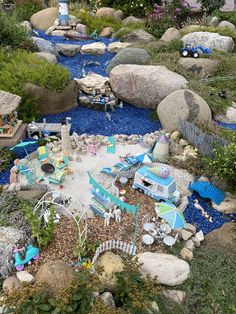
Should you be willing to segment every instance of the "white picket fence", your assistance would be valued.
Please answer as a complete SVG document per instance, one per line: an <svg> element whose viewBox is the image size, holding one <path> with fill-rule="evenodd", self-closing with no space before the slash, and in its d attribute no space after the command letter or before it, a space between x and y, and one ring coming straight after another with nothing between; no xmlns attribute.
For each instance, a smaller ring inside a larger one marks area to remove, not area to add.
<svg viewBox="0 0 236 314"><path fill-rule="evenodd" d="M120 250L131 255L136 255L137 248L135 245L127 243L122 241L116 240L108 240L99 245L99 246L96 251L92 261L92 264L94 264L102 252L113 250Z"/></svg>

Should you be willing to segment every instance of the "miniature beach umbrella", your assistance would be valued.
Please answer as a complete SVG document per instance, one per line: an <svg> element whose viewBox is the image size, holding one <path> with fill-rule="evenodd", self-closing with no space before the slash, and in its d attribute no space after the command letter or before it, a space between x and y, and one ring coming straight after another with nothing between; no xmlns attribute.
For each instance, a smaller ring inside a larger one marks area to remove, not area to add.
<svg viewBox="0 0 236 314"><path fill-rule="evenodd" d="M11 148L10 149L10 150L14 150L16 148L23 148L27 156L28 156L28 153L26 149L26 146L31 145L36 143L36 141L32 141L22 142L21 140L21 142L17 144Z"/></svg>
<svg viewBox="0 0 236 314"><path fill-rule="evenodd" d="M171 227L173 229L181 228L185 228L186 226L186 222L183 213L178 210L173 204L165 203L158 203L156 207L156 210L159 217L165 219Z"/></svg>
<svg viewBox="0 0 236 314"><path fill-rule="evenodd" d="M153 160L151 154L147 153L141 153L143 154L139 154L135 156L135 159L142 163L152 163Z"/></svg>

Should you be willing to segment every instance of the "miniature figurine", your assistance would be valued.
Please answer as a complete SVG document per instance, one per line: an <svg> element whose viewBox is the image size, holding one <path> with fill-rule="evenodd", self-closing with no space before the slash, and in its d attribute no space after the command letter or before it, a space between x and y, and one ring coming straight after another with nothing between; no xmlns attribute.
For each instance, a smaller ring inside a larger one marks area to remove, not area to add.
<svg viewBox="0 0 236 314"><path fill-rule="evenodd" d="M113 213L110 211L106 211L104 214L104 224L105 226L109 226L110 222L110 219L114 217Z"/></svg>
<svg viewBox="0 0 236 314"><path fill-rule="evenodd" d="M114 212L115 217L115 221L119 223L121 222L121 211L119 207L115 206L114 209L113 214Z"/></svg>

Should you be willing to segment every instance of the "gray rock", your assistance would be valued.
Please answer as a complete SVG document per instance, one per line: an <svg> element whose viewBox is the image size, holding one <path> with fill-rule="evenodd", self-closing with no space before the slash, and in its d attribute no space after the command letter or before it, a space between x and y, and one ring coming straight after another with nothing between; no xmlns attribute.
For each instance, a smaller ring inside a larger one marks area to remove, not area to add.
<svg viewBox="0 0 236 314"><path fill-rule="evenodd" d="M116 10L113 16L114 18L115 19L119 21L123 20L124 18L124 14L122 10L117 10L117 12Z"/></svg>
<svg viewBox="0 0 236 314"><path fill-rule="evenodd" d="M196 237L201 243L204 239L205 238L202 230L200 230L200 231L196 233L195 237Z"/></svg>
<svg viewBox="0 0 236 314"><path fill-rule="evenodd" d="M0 257L1 255L0 262L0 268L10 261L12 257L12 253L14 246L18 243L25 243L26 239L26 233L20 230L10 227L2 227L4 226L0 227L0 240L1 238L0 245Z"/></svg>
<svg viewBox="0 0 236 314"><path fill-rule="evenodd" d="M28 33L32 32L32 24L28 21L24 21L19 24L24 27L27 31L28 32L30 32Z"/></svg>
<svg viewBox="0 0 236 314"><path fill-rule="evenodd" d="M195 250L194 249L194 243L191 239L187 241L186 242L184 245L184 247L191 251Z"/></svg>
<svg viewBox="0 0 236 314"><path fill-rule="evenodd" d="M144 65L148 63L150 59L150 57L146 50L145 49L135 48L125 48L118 52L116 56L111 60L106 69L108 74L109 74L114 67L121 64L131 64ZM114 45L112 44L111 43L108 47L108 49L110 45Z"/></svg>
<svg viewBox="0 0 236 314"><path fill-rule="evenodd" d="M181 196L181 202L179 206L178 204L178 209L181 210L182 213L187 207L189 203L188 197L187 196L183 196L182 198Z"/></svg>
<svg viewBox="0 0 236 314"><path fill-rule="evenodd" d="M98 74L92 73L91 75L87 75L85 78L79 79L75 79L76 83L78 84L78 88L84 92L88 94L92 94L93 91L97 89L98 90L106 92L105 91L105 86L108 81L109 83L109 79L108 77L104 77Z"/></svg>
<svg viewBox="0 0 236 314"><path fill-rule="evenodd" d="M222 36L217 33L205 32L194 32L186 35L181 38L184 44L193 44L194 46L198 45L202 45L205 47L222 51L231 52L234 50L234 42L232 38L227 36Z"/></svg>
<svg viewBox="0 0 236 314"><path fill-rule="evenodd" d="M98 9L96 13L96 16L100 18L113 17L114 17L114 15L116 11L114 8L106 7L102 7Z"/></svg>
<svg viewBox="0 0 236 314"><path fill-rule="evenodd" d="M122 24L124 25L140 23L143 24L145 23L145 20L141 18L138 18L133 16L129 16L122 20Z"/></svg>
<svg viewBox="0 0 236 314"><path fill-rule="evenodd" d="M171 154L176 155L180 155L182 154L184 150L182 146L174 142L172 142L171 144L170 142L169 149Z"/></svg>
<svg viewBox="0 0 236 314"><path fill-rule="evenodd" d="M17 192L17 195L20 199L25 200L39 200L45 193L45 191L38 189L34 189L36 190L22 190Z"/></svg>
<svg viewBox="0 0 236 314"><path fill-rule="evenodd" d="M55 45L53 44L49 41L45 40L41 38L36 37L32 37L32 39L35 45L39 50L39 52L42 52L51 53L57 56L58 55Z"/></svg>
<svg viewBox="0 0 236 314"><path fill-rule="evenodd" d="M182 248L180 252L181 257L186 260L192 260L193 258L193 252L190 250L186 248Z"/></svg>
<svg viewBox="0 0 236 314"><path fill-rule="evenodd" d="M117 53L131 45L131 43L121 42L114 42L110 44L109 43L107 50L112 53Z"/></svg>
<svg viewBox="0 0 236 314"><path fill-rule="evenodd" d="M205 78L214 75L217 71L219 67L220 63L218 60L217 60L206 58L197 58L199 59L191 58L180 58L179 60L179 64L192 72L197 76L201 78Z"/></svg>
<svg viewBox="0 0 236 314"><path fill-rule="evenodd" d="M212 206L218 211L227 214L232 213L236 213L236 198L232 195L227 195L226 193L226 196L223 202L219 205L217 205L213 202L212 201Z"/></svg>
<svg viewBox="0 0 236 314"><path fill-rule="evenodd" d="M189 230L194 236L196 233L196 227L194 225L187 223L185 228L188 232Z"/></svg>
<svg viewBox="0 0 236 314"><path fill-rule="evenodd" d="M58 8L54 7L51 7L37 12L31 16L30 21L33 26L33 28L39 29L44 31L48 30L49 27L53 26L54 23L58 16Z"/></svg>
<svg viewBox="0 0 236 314"><path fill-rule="evenodd" d="M132 43L149 43L155 41L156 39L155 37L144 30L142 29L138 29L131 32L123 37L124 41Z"/></svg>
<svg viewBox="0 0 236 314"><path fill-rule="evenodd" d="M179 118L192 122L211 122L212 119L210 107L208 105L199 95L190 90L182 90L184 89L174 91L168 95L165 99L160 102L157 108L157 113L163 128L168 132L171 132L179 129Z"/></svg>
<svg viewBox="0 0 236 314"><path fill-rule="evenodd" d="M103 28L100 34L101 37L107 37L107 38L111 37L113 32L113 28L111 27L107 27Z"/></svg>
<svg viewBox="0 0 236 314"><path fill-rule="evenodd" d="M80 45L66 44L56 44L56 48L58 52L59 53L63 55L68 57L72 57L79 53L81 48L81 46Z"/></svg>
<svg viewBox="0 0 236 314"><path fill-rule="evenodd" d="M57 64L55 63L57 63L57 59L55 55L51 53L45 52L37 52L33 54L37 55L40 59L43 59L51 63Z"/></svg>
<svg viewBox="0 0 236 314"><path fill-rule="evenodd" d="M127 65L121 64L112 69L110 73L110 81L112 89L118 98L134 105L138 107L151 109L155 109L160 101L175 90L186 87L188 81L182 76L169 70L164 66L155 66L127 64ZM171 124L173 120L168 118ZM124 50L119 53L121 53L126 50ZM173 100L171 104L173 106Z"/></svg>
<svg viewBox="0 0 236 314"><path fill-rule="evenodd" d="M54 30L51 32L51 36L58 36L63 37L67 32L68 31L62 30Z"/></svg>
<svg viewBox="0 0 236 314"><path fill-rule="evenodd" d="M219 18L215 16L213 17L212 18L209 22L208 25L210 26L217 27L219 23Z"/></svg>
<svg viewBox="0 0 236 314"><path fill-rule="evenodd" d="M173 27L172 27L168 29L167 29L163 35L162 34L161 40L165 41L166 42L170 42L174 40L179 40L181 38L181 34L180 30L177 29Z"/></svg>
<svg viewBox="0 0 236 314"><path fill-rule="evenodd" d="M180 259L173 255L167 254L158 253L144 252L145 253L138 254L135 258L140 262L141 266L141 273L144 277L149 276L156 279L157 283L166 285L170 286L174 286L182 284L190 275L190 267L188 263Z"/></svg>
<svg viewBox="0 0 236 314"><path fill-rule="evenodd" d="M218 26L218 28L223 29L221 28L226 28L232 31L235 31L236 30L235 25L227 21L221 21Z"/></svg>
<svg viewBox="0 0 236 314"><path fill-rule="evenodd" d="M180 232L182 239L185 241L189 240L192 236L192 232L190 232L184 229L183 228Z"/></svg>
<svg viewBox="0 0 236 314"><path fill-rule="evenodd" d="M158 305L156 301L152 301L150 304L150 306L148 310L148 313L150 314L154 314L155 312L155 314L160 312Z"/></svg>
<svg viewBox="0 0 236 314"><path fill-rule="evenodd" d="M21 284L21 283L17 277L15 276L10 276L4 280L3 285L3 290L6 292L11 292L11 291L16 289L20 289L22 285Z"/></svg>
<svg viewBox="0 0 236 314"><path fill-rule="evenodd" d="M166 302L165 302L168 308L177 303L178 304L183 304L185 297L185 292L180 290L167 290L162 293L162 294L165 299Z"/></svg>
<svg viewBox="0 0 236 314"><path fill-rule="evenodd" d="M191 239L196 247L200 247L201 243L199 239L195 237L192 237Z"/></svg>
<svg viewBox="0 0 236 314"><path fill-rule="evenodd" d="M179 143L180 138L181 136L179 131L174 131L171 135L170 137L170 141L173 142Z"/></svg>
<svg viewBox="0 0 236 314"><path fill-rule="evenodd" d="M75 30L80 33L87 33L87 26L83 24L79 23L76 25L76 26Z"/></svg>
<svg viewBox="0 0 236 314"><path fill-rule="evenodd" d="M98 297L101 298L103 300L104 304L110 307L115 308L116 306L115 307L115 302L111 292L105 292Z"/></svg>
<svg viewBox="0 0 236 314"><path fill-rule="evenodd" d="M87 44L82 46L81 49L81 53L86 54L100 55L104 54L106 49L106 45L102 43L98 42L94 42L96 43Z"/></svg>
<svg viewBox="0 0 236 314"><path fill-rule="evenodd" d="M218 114L214 116L215 120L220 121L226 123L236 123L236 103L233 102L232 104L233 105L228 107L225 114Z"/></svg>
<svg viewBox="0 0 236 314"><path fill-rule="evenodd" d="M21 283L23 284L27 283L30 284L28 283L33 283L35 280L34 276L29 273L26 271L20 271L16 273L16 276Z"/></svg>
<svg viewBox="0 0 236 314"><path fill-rule="evenodd" d="M189 144L186 140L182 139L180 139L179 142L180 145L184 147L189 145Z"/></svg>

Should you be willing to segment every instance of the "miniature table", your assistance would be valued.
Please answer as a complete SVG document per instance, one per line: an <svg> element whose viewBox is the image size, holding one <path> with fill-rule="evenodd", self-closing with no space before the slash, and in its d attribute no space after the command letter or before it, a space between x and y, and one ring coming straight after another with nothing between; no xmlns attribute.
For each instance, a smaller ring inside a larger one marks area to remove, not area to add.
<svg viewBox="0 0 236 314"><path fill-rule="evenodd" d="M55 171L55 167L51 164L49 163L45 163L47 164L43 164L41 167L41 170L47 174L50 174L54 172Z"/></svg>

